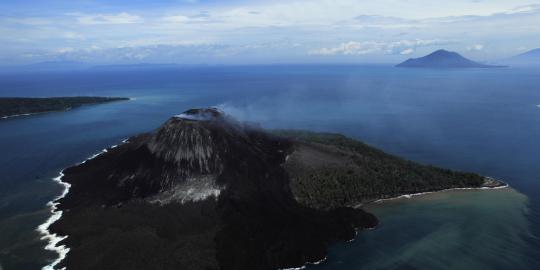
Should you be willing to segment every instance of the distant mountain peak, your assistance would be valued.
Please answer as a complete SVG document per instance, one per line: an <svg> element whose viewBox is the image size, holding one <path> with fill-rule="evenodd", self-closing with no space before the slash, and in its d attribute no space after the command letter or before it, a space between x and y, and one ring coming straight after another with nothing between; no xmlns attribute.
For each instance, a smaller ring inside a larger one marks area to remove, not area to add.
<svg viewBox="0 0 540 270"><path fill-rule="evenodd" d="M416 68L489 68L502 67L482 64L471 60L464 57L456 52L449 51L442 49L440 49L426 56L418 58L412 58L405 61L397 65L397 67Z"/></svg>
<svg viewBox="0 0 540 270"><path fill-rule="evenodd" d="M459 55L458 53L450 51L444 49L441 49L437 50L430 54L431 55L448 55L450 56Z"/></svg>
<svg viewBox="0 0 540 270"><path fill-rule="evenodd" d="M517 66L540 66L540 48L536 48L523 53L517 55L502 61L504 63L505 63Z"/></svg>

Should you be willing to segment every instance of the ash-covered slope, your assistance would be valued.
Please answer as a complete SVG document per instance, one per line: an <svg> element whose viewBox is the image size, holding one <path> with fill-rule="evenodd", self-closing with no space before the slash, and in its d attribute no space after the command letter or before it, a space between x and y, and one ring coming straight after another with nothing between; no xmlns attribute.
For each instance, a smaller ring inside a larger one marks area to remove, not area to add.
<svg viewBox="0 0 540 270"><path fill-rule="evenodd" d="M353 238L357 229L377 226L377 221L374 216L354 206L366 201L405 193L437 190L455 187L480 187L484 181L483 177L473 174L464 174L420 165L390 156L376 149L343 137L291 132L275 135L239 123L214 109L194 109L172 118L154 132L130 138L128 142L80 165L66 169L62 180L72 185L68 195L60 200L59 209L64 211L62 218L51 226L51 232L70 236L63 242L71 249L61 266L76 270L93 269L275 269L297 267L324 259L329 244Z"/></svg>

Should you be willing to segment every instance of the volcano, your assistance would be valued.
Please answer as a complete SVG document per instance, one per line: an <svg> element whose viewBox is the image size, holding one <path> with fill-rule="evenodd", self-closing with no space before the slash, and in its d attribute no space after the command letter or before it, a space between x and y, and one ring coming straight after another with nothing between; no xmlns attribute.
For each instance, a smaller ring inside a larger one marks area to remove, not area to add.
<svg viewBox="0 0 540 270"><path fill-rule="evenodd" d="M131 137L123 144L79 165L65 169L62 181L71 184L70 192L58 202L58 209L63 211L62 217L49 228L58 235L69 236L60 243L70 248L68 255L58 266L70 269L232 269L278 269L298 267L323 260L330 244L352 239L359 230L375 227L378 222L375 216L362 210L361 204L375 200L413 193L461 187L481 187L487 180L478 174L457 172L422 165L393 156L342 135L296 131L269 131L240 122L214 108L189 110L171 118L155 131Z"/></svg>
<svg viewBox="0 0 540 270"><path fill-rule="evenodd" d="M412 58L405 61L395 66L397 67L412 68L500 68L505 66L498 66L482 64L471 60L464 57L458 53L444 50L438 50L424 57L416 58Z"/></svg>

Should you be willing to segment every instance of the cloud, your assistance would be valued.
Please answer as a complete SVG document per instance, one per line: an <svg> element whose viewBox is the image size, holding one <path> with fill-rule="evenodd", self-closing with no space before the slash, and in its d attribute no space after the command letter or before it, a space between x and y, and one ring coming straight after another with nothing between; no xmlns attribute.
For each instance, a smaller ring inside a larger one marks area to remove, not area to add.
<svg viewBox="0 0 540 270"><path fill-rule="evenodd" d="M367 41L363 42L353 41L342 43L334 47L316 49L309 52L309 54L314 55L334 56L335 55L361 55L378 53L379 54L410 54L414 52L416 47L422 47L437 46L451 44L451 41L434 39L432 40L426 40L417 39L413 40L404 40L388 42L372 41Z"/></svg>
<svg viewBox="0 0 540 270"><path fill-rule="evenodd" d="M85 36L79 33L75 32L65 32L63 35L64 38L71 40L81 40L85 39Z"/></svg>
<svg viewBox="0 0 540 270"><path fill-rule="evenodd" d="M419 20L406 19L397 17L384 16L372 15L360 15L355 17L354 16L352 23L357 26L363 27L380 28L389 28L387 29L396 28L404 28L423 27L423 22Z"/></svg>
<svg viewBox="0 0 540 270"><path fill-rule="evenodd" d="M168 23L179 24L186 24L207 23L212 23L223 22L221 21L211 17L211 15L207 12L205 10L194 15L178 15L166 16L162 18L161 17L161 21Z"/></svg>
<svg viewBox="0 0 540 270"><path fill-rule="evenodd" d="M50 20L45 18L35 17L24 17L22 18L7 18L3 20L4 22L8 23L24 25L33 26L39 26L51 24L53 22Z"/></svg>
<svg viewBox="0 0 540 270"><path fill-rule="evenodd" d="M75 51L75 49L68 47L63 47L65 48L60 48L55 51L60 54L70 53Z"/></svg>
<svg viewBox="0 0 540 270"><path fill-rule="evenodd" d="M473 23L476 21L494 20L498 20L506 18L518 18L521 16L530 15L534 15L540 12L540 5L529 5L519 6L505 10L488 14L482 14L484 15L477 14L475 15L473 14L457 16L452 16L434 17L421 20L425 23L446 23L469 22Z"/></svg>
<svg viewBox="0 0 540 270"><path fill-rule="evenodd" d="M271 62L278 58L293 62L319 61L314 55L327 55L325 61L354 61L358 59L338 56L363 55L362 60L373 62L391 62L401 55L425 52L432 46L444 47L450 50L481 50L476 45L489 44L489 50L483 49L483 57L495 59L515 53L514 48L525 46L532 48L540 45L540 12L537 0L491 1L457 0L443 3L434 3L428 0L384 0L378 1L356 0L232 1L198 1L182 0L166 1L159 5L136 2L128 7L122 0L103 8L94 1L85 1L85 5L77 6L79 13L69 13L75 7L71 6L60 10L46 5L44 1L30 0L45 6L38 17L27 7L5 12L9 16L0 17L0 58L15 61L23 55L37 55L45 51L52 52L59 48L70 47L76 51L65 54L75 57L83 56L96 61L112 61L116 59L112 54L116 52L124 57L165 60L182 58L179 62L185 63L190 52L200 56L195 63L220 63L225 55L235 55L238 62L256 58L259 63ZM84 51L92 45L99 47L91 53ZM288 40L289 45L280 46L283 40ZM158 50L151 46L163 46ZM177 58L166 58L172 54ZM207 58L201 52L208 52Z"/></svg>
<svg viewBox="0 0 540 270"><path fill-rule="evenodd" d="M124 12L120 13L114 14L88 14L72 13L71 15L76 16L78 23L84 25L94 25L117 24L132 24L142 22L142 18L138 15L134 15Z"/></svg>
<svg viewBox="0 0 540 270"><path fill-rule="evenodd" d="M536 4L534 5L529 5L519 6L508 11L503 12L503 14L514 14L527 13L531 13L538 12L539 8L540 10L540 5Z"/></svg>
<svg viewBox="0 0 540 270"><path fill-rule="evenodd" d="M33 58L37 60L45 58L53 58L53 60L68 59L75 61L94 62L97 58L98 62L113 63L136 63L141 61L159 63L199 63L219 59L226 61L233 62L237 60L238 56L247 57L258 57L262 54L270 50L276 52L296 45L284 42L272 43L244 44L195 43L185 42L182 43L166 45L124 46L113 48L101 48L95 45L81 49L77 49L69 47L62 47L51 50L43 50L39 52L25 54L27 58Z"/></svg>
<svg viewBox="0 0 540 270"><path fill-rule="evenodd" d="M407 48L409 49L402 50L400 53L400 55L407 55L411 54L415 52L415 50L411 48Z"/></svg>
<svg viewBox="0 0 540 270"><path fill-rule="evenodd" d="M481 44L477 44L467 47L467 50L470 51L480 51L484 50L485 46Z"/></svg>
<svg viewBox="0 0 540 270"><path fill-rule="evenodd" d="M323 48L316 50L311 51L310 54L315 55L327 55L325 56L342 54L343 55L357 55L368 54L380 51L384 45L383 43L375 42L372 41L364 42L349 41L349 42L342 43L335 47Z"/></svg>
<svg viewBox="0 0 540 270"><path fill-rule="evenodd" d="M189 17L181 15L178 15L174 16L168 16L163 18L163 21L173 23L181 23L190 22L191 20Z"/></svg>

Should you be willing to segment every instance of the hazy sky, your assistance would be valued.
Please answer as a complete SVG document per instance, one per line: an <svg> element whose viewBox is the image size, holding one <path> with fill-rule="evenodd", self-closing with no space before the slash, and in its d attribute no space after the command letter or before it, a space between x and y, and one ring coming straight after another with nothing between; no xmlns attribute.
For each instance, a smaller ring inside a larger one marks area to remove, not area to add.
<svg viewBox="0 0 540 270"><path fill-rule="evenodd" d="M455 0L451 1L421 0L291 0L287 1L199 0L39 0L10 1L3 0L0 4L0 64L20 64L47 61L78 61L94 63L154 63L219 64L339 62L348 63L394 62L424 54L439 48L454 50L476 60L493 60L516 54L540 46L540 0Z"/></svg>

